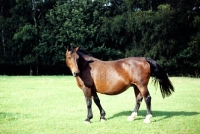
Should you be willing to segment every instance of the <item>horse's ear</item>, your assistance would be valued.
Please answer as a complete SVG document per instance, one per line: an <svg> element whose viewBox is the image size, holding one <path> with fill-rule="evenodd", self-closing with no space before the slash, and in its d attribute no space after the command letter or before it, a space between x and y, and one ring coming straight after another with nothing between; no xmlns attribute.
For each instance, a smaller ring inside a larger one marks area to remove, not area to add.
<svg viewBox="0 0 200 134"><path fill-rule="evenodd" d="M75 51L78 51L80 48L80 46L79 46L75 48Z"/></svg>
<svg viewBox="0 0 200 134"><path fill-rule="evenodd" d="M68 45L66 52L66 53L69 52L69 47Z"/></svg>

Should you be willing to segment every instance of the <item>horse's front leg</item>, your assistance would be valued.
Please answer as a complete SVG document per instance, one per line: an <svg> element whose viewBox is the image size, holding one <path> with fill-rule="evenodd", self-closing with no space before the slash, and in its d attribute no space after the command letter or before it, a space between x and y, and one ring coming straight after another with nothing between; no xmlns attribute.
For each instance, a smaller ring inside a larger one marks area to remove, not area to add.
<svg viewBox="0 0 200 134"><path fill-rule="evenodd" d="M91 89L89 88L85 88L87 87L83 88L83 91L85 96L87 108L88 113L87 111L87 118L85 119L85 123L90 123L90 121L93 117L92 108L92 100Z"/></svg>
<svg viewBox="0 0 200 134"><path fill-rule="evenodd" d="M93 117L92 108L92 97L91 88L90 88L86 86L85 85L81 78L80 77L76 77L77 83L78 86L82 89L85 96L87 108L88 114L87 113L87 118L85 119L85 123L90 123L90 119L94 118Z"/></svg>
<svg viewBox="0 0 200 134"><path fill-rule="evenodd" d="M85 123L90 123L90 119L94 118L93 117L92 108L92 101L91 96L89 97L86 96L86 102L88 114L87 112L87 118L85 119Z"/></svg>
<svg viewBox="0 0 200 134"><path fill-rule="evenodd" d="M100 100L96 92L94 93L93 94L93 99L95 103L99 109L100 113L100 121L102 122L106 120L105 116L106 114L100 103Z"/></svg>

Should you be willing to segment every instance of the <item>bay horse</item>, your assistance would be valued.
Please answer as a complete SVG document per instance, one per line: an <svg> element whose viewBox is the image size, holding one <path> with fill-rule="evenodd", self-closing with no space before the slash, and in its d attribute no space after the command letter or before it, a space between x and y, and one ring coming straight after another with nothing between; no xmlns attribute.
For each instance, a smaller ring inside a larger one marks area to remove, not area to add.
<svg viewBox="0 0 200 134"><path fill-rule="evenodd" d="M86 123L90 123L90 121L93 117L92 108L91 109L92 102L92 98L100 111L100 121L104 121L106 120L105 116L106 114L104 110L101 105L100 100L96 92L103 94L112 95L116 95L121 93L128 89L131 85L134 89L136 100L136 104L134 109L132 113L128 118L129 122L130 121L134 120L137 116L138 111L141 103L144 98L146 104L147 112L146 116L143 123L149 123L151 122L150 118L152 117L151 104L151 97L147 87L151 74L153 74L155 78L155 83L159 83L159 85L163 98L170 95L174 92L174 88L166 73L162 67L155 61L149 58L139 57L132 57L111 61L103 61L93 57L89 55L86 51L79 48L80 47L76 47L69 50L67 48L66 55L66 64L71 71L77 82L78 87L82 89L86 100L87 108L87 117L85 120Z"/></svg>

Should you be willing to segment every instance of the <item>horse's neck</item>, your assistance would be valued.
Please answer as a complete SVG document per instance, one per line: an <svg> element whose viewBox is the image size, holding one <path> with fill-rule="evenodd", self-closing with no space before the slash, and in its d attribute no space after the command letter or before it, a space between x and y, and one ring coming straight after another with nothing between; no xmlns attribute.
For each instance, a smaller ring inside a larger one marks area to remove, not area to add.
<svg viewBox="0 0 200 134"><path fill-rule="evenodd" d="M88 64L88 63L93 62L97 60L99 60L95 58L88 55L82 54L80 55L81 57L78 63L78 68L79 66L80 71L85 68Z"/></svg>

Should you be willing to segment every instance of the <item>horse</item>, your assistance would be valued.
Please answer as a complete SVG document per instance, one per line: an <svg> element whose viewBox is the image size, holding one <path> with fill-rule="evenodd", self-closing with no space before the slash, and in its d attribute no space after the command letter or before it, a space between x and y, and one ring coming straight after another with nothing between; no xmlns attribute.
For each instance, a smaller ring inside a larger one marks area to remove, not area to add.
<svg viewBox="0 0 200 134"><path fill-rule="evenodd" d="M155 84L159 84L162 96L164 98L171 95L174 90L174 88L165 71L156 61L150 58L140 57L130 57L122 59L109 61L103 61L91 56L84 50L79 47L74 47L70 49L72 50L67 49L66 54L66 64L72 73L76 80L78 86L83 92L85 97L87 108L87 116L84 123L90 123L93 116L92 109L91 104L92 106L92 99L99 109L100 113L100 121L105 121L106 119L105 117L106 113L102 107L97 92L102 94L111 95L116 95L126 91L129 87L133 87L134 89L136 101L135 107L133 111L129 117L128 116L128 121L133 121L137 116L138 111L141 103L144 97L146 105L147 113L143 123L150 123L152 118L151 101L151 97L147 87L151 75L155 76Z"/></svg>

